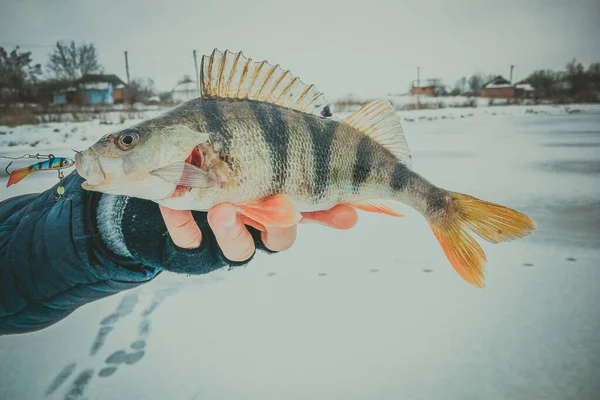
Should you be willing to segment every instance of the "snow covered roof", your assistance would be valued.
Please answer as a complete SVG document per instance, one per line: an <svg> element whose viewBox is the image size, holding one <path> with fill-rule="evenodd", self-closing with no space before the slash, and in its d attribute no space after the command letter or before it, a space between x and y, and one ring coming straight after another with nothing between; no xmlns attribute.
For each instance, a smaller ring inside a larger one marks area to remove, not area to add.
<svg viewBox="0 0 600 400"><path fill-rule="evenodd" d="M535 91L535 90L532 85L531 85L528 83L519 83L515 85L515 88L526 91Z"/></svg>
<svg viewBox="0 0 600 400"><path fill-rule="evenodd" d="M422 88L420 89L429 88L435 88L435 85L432 84L428 82L429 83L426 83L422 82L418 83L415 81L412 82L412 87L415 88Z"/></svg>
<svg viewBox="0 0 600 400"><path fill-rule="evenodd" d="M109 82L90 82L88 83L83 83L81 86L82 88L90 90L107 90L111 87Z"/></svg>
<svg viewBox="0 0 600 400"><path fill-rule="evenodd" d="M79 83L89 83L108 82L113 84L113 86L124 85L126 84L116 75L114 74L85 74L79 79Z"/></svg>
<svg viewBox="0 0 600 400"><path fill-rule="evenodd" d="M511 83L503 77L500 74L493 79L487 83L483 85L483 88L506 88L513 87Z"/></svg>
<svg viewBox="0 0 600 400"><path fill-rule="evenodd" d="M493 88L510 88L514 86L509 83L510 84L499 84L492 83L485 85L484 88L492 89Z"/></svg>

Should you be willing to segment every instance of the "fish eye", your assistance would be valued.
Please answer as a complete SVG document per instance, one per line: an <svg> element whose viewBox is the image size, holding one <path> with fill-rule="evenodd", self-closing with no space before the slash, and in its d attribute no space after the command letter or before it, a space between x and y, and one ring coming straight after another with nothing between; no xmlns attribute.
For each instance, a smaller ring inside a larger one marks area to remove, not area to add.
<svg viewBox="0 0 600 400"><path fill-rule="evenodd" d="M126 150L132 146L137 140L139 136L138 136L137 132L136 132L132 130L127 130L123 132L119 135L118 142L118 147L122 150Z"/></svg>

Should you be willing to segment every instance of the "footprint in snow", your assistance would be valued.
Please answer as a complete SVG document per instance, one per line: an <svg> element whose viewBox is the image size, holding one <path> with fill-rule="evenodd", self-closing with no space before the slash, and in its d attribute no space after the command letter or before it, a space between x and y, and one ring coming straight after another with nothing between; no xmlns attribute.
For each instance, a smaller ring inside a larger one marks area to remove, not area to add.
<svg viewBox="0 0 600 400"><path fill-rule="evenodd" d="M59 373L50 385L44 394L47 396L51 394L59 388L72 374L76 367L76 363L70 363L59 372Z"/></svg>
<svg viewBox="0 0 600 400"><path fill-rule="evenodd" d="M157 291L148 307L141 314L142 318L138 326L138 337L130 345L130 349L126 350L121 349L112 353L105 359L103 368L98 372L98 376L104 378L112 376L121 365L133 365L137 363L144 357L147 345L146 340L150 332L151 322L148 318L167 297L178 291L179 287L169 287ZM117 322L122 318L127 316L133 312L134 308L139 301L137 294L133 293L124 296L114 312L102 318L99 329L90 349L90 357L95 356L105 344L109 333L113 331ZM68 400L86 398L85 392L94 374L94 369L88 368L77 374L66 391L64 399ZM75 373L77 364L73 362L64 367L53 380L45 392L46 397L55 392Z"/></svg>
<svg viewBox="0 0 600 400"><path fill-rule="evenodd" d="M138 362L142 359L145 354L144 347L145 349L145 341L141 340L137 340L131 344L131 348L135 351L129 352L124 351L126 350L120 350L115 352L108 357L105 361L106 365L107 364L111 366L106 367L99 372L99 377L107 377L113 375L116 371L119 365L124 364L128 365L132 365Z"/></svg>
<svg viewBox="0 0 600 400"><path fill-rule="evenodd" d="M100 323L101 326L98 332L90 350L90 356L94 356L104 345L107 339L108 334L114 329L114 325L118 322L118 320L130 314L139 300L137 294L129 294L124 296L114 312L103 318Z"/></svg>
<svg viewBox="0 0 600 400"><path fill-rule="evenodd" d="M93 375L93 369L88 369L81 372L74 380L64 398L66 400L71 400L80 399L84 398L85 391L87 388Z"/></svg>

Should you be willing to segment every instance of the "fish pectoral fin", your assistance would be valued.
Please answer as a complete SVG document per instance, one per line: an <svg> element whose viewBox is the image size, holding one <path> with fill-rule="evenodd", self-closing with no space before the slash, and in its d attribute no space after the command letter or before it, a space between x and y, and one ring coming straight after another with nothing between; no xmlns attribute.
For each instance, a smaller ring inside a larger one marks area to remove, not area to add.
<svg viewBox="0 0 600 400"><path fill-rule="evenodd" d="M367 200L367 201L348 203L347 204L353 207L364 211L383 214L396 217L403 217L404 215L399 213L395 210L396 204L386 204L381 200Z"/></svg>
<svg viewBox="0 0 600 400"><path fill-rule="evenodd" d="M246 225L250 226L262 232L265 232L266 230L265 226L258 222L242 214L241 217L240 215L243 224Z"/></svg>
<svg viewBox="0 0 600 400"><path fill-rule="evenodd" d="M26 168L19 169L11 172L7 183L7 187L17 183L34 171L35 170L28 168L30 167L24 167Z"/></svg>
<svg viewBox="0 0 600 400"><path fill-rule="evenodd" d="M284 227L289 227L298 223L302 217L296 208L291 198L284 194L278 194L245 204L237 204L236 207L239 213L246 217L244 220L246 224L250 220L259 224L263 227L265 226ZM256 227L250 223L247 224Z"/></svg>
<svg viewBox="0 0 600 400"><path fill-rule="evenodd" d="M159 177L167 182L181 186L185 186L195 188L206 188L215 186L218 184L210 177L209 173L191 164L183 162L177 162L152 171L149 174Z"/></svg>

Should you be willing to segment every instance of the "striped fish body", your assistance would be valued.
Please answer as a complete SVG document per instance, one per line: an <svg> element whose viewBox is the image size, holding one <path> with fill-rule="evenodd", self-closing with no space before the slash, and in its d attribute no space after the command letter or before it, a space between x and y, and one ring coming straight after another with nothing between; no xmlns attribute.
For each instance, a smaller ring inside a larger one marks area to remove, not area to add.
<svg viewBox="0 0 600 400"><path fill-rule="evenodd" d="M162 115L122 131L106 135L88 149L76 155L77 170L87 180L81 185L88 190L145 198L174 209L206 211L218 203L233 203L243 222L261 229L292 226L302 218L300 212L325 210L342 203L364 210L399 216L394 208L397 203L406 203L424 216L450 263L464 280L479 287L484 285L485 254L469 232L473 232L489 242L496 243L528 235L535 229L535 222L529 217L509 208L437 187L413 171L411 157L398 116L389 101L375 100L343 120L334 119L322 94L278 66L246 58L241 53L215 52L202 58L200 82L202 97L185 102Z"/></svg>
<svg viewBox="0 0 600 400"><path fill-rule="evenodd" d="M194 188L187 194L162 201L165 205L185 209L207 209L221 202L246 203L276 194L285 194L291 197L300 212L329 209L337 204L373 199L404 199L405 182L417 176L385 147L370 137L344 122L304 113L267 103L244 100L225 100L197 99L190 102L180 112L188 116L195 115L194 130L210 133L212 146L218 150L218 157L226 163L231 173L220 190Z"/></svg>

